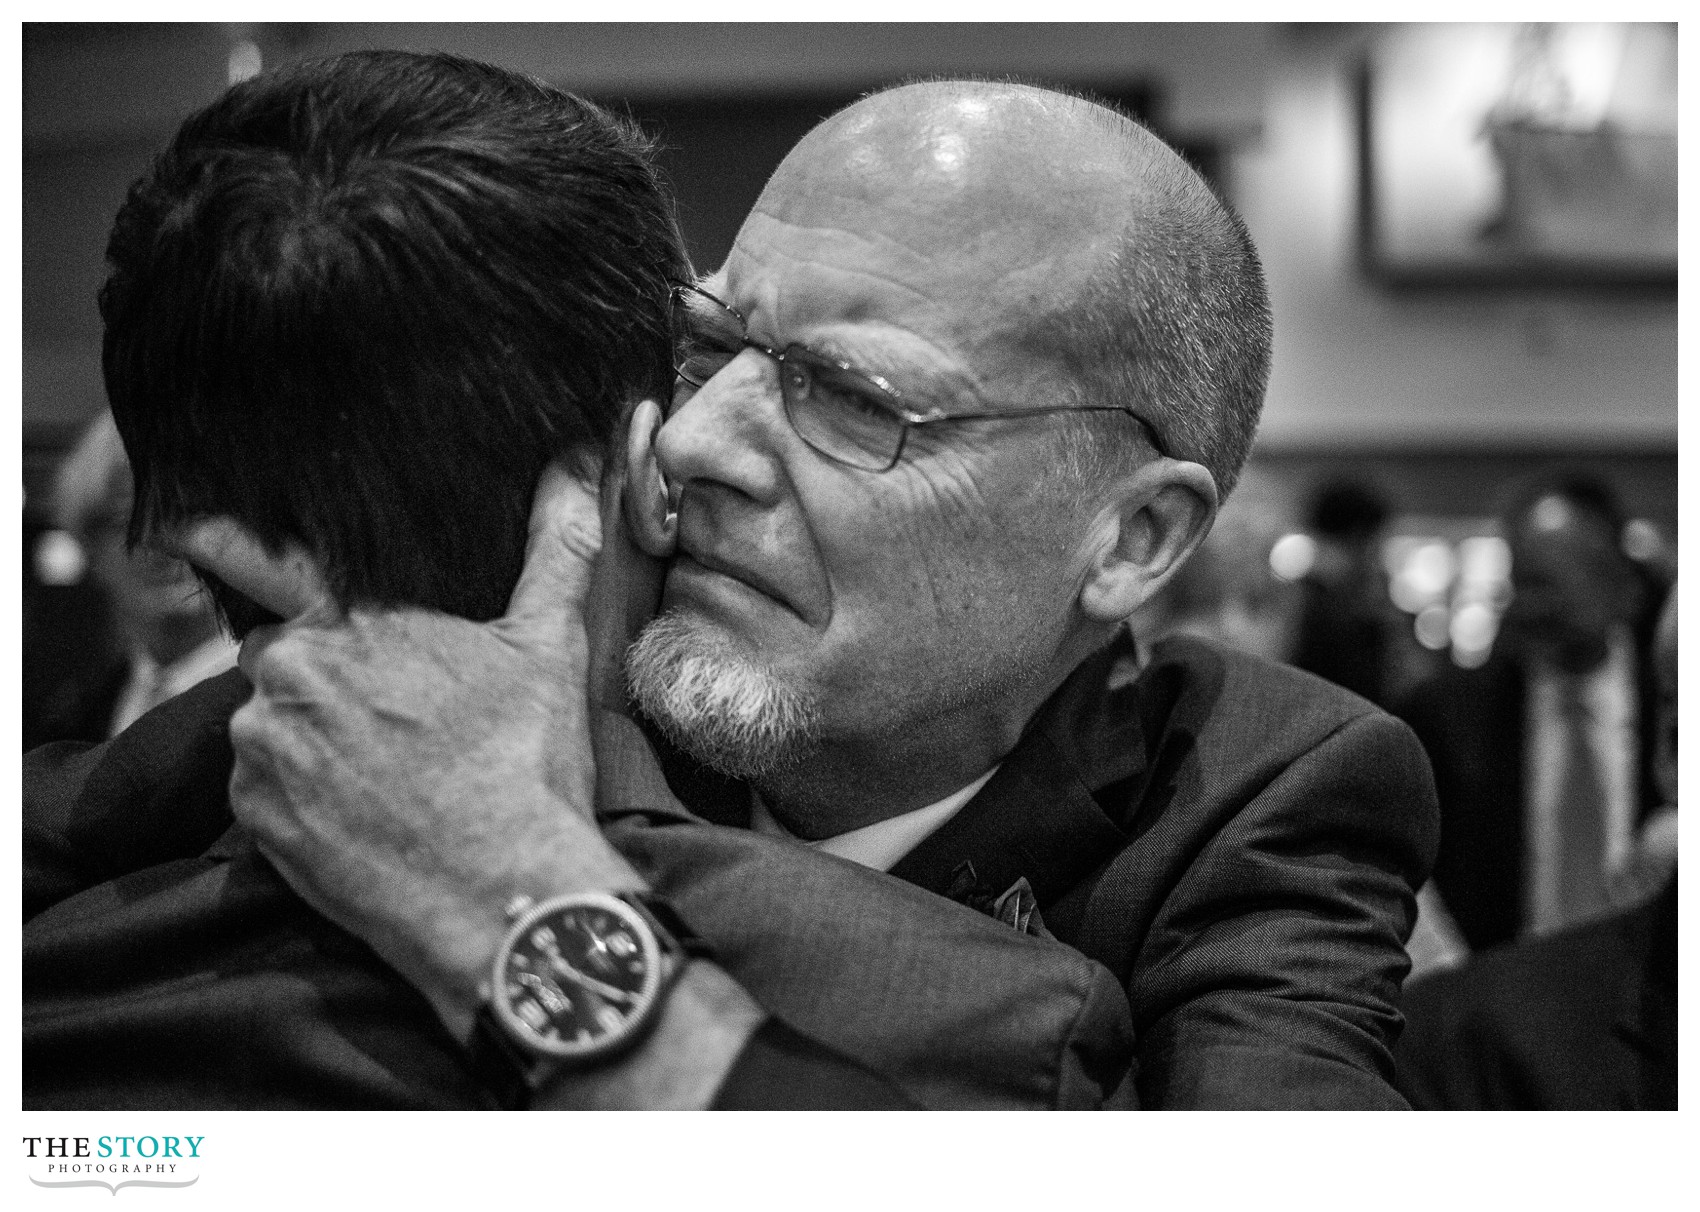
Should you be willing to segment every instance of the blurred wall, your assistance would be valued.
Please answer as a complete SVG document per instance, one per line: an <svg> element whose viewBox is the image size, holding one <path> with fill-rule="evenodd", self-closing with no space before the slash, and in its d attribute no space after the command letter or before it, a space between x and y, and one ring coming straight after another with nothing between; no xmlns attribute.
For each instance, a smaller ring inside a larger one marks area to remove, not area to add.
<svg viewBox="0 0 1700 1212"><path fill-rule="evenodd" d="M1528 452L1674 452L1676 439L1677 307L1674 293L1480 289L1391 293L1366 282L1356 267L1356 133L1351 78L1372 30L1324 28L1287 30L1272 42L1262 137L1234 157L1232 191L1265 260L1276 313L1276 358L1260 444L1269 451L1497 448Z"/></svg>
<svg viewBox="0 0 1700 1212"><path fill-rule="evenodd" d="M1271 30L1265 26L923 24L903 25L638 24L556 25L308 24L82 25L26 24L23 43L24 413L48 444L103 403L98 364L99 324L93 300L102 276L105 235L126 188L186 115L223 89L232 45L251 39L270 66L307 56L375 46L447 50L510 65L595 96L679 109L683 100L711 101L722 114L735 114L740 98L820 97L831 108L878 84L924 73L1022 74L1120 94L1153 79L1163 82L1164 129L1183 138L1243 140L1255 137L1262 115L1261 71ZM726 163L755 186L813 116L805 113L801 128L783 120L749 140L722 133L718 149L697 147L683 168ZM709 198L682 198L688 223L697 211L693 239L718 258L736 226Z"/></svg>
<svg viewBox="0 0 1700 1212"><path fill-rule="evenodd" d="M107 226L127 187L183 116L223 88L231 45L252 39L268 64L370 44L449 49L513 65L596 95L677 113L710 101L726 114L774 98L840 97L912 73L1011 73L1151 99L1151 116L1168 135L1209 150L1224 187L1243 212L1265 257L1276 308L1276 363L1260 448L1264 458L1297 466L1366 454L1407 469L1416 484L1475 485L1471 459L1497 466L1548 453L1603 455L1649 499L1643 511L1674 517L1677 328L1675 296L1512 291L1392 294L1361 279L1355 265L1355 158L1351 76L1373 27L1233 25L399 25L26 25L24 34L23 247L23 390L27 470L46 461L70 427L102 406L95 303ZM733 133L680 159L681 184L738 159L747 190L760 182L759 158L777 153L791 136L774 129L764 151L741 146ZM708 198L700 184L682 201L700 257L718 256L745 197ZM1479 512L1491 484L1457 502Z"/></svg>

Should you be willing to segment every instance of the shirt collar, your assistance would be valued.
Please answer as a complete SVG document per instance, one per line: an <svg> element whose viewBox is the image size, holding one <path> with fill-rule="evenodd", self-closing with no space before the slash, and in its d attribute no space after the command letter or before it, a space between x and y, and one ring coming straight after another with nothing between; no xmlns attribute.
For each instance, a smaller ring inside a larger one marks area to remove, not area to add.
<svg viewBox="0 0 1700 1212"><path fill-rule="evenodd" d="M161 682L168 697L177 694L210 677L235 667L239 649L237 644L223 634L217 634L188 653L160 669Z"/></svg>
<svg viewBox="0 0 1700 1212"><path fill-rule="evenodd" d="M805 843L814 849L881 871L887 871L901 859L953 816L990 780L998 767L994 767L968 785L932 804L828 838ZM750 827L756 832L771 836L796 840L772 815L752 787Z"/></svg>

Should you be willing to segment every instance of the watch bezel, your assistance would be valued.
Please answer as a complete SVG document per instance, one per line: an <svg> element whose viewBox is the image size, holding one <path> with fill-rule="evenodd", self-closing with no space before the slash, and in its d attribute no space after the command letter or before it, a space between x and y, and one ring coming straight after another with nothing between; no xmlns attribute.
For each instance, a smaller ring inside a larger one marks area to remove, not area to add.
<svg viewBox="0 0 1700 1212"><path fill-rule="evenodd" d="M498 948L491 967L489 1005L493 1018L507 1037L532 1056L562 1062L584 1062L614 1053L636 1040L655 1011L665 979L665 954L655 929L641 910L620 896L598 892L563 894L532 905L513 922ZM506 967L511 951L521 938L545 919L568 910L598 908L612 913L628 924L640 943L646 974L636 1002L617 1027L586 1041L551 1040L541 1035L512 1009L506 983Z"/></svg>

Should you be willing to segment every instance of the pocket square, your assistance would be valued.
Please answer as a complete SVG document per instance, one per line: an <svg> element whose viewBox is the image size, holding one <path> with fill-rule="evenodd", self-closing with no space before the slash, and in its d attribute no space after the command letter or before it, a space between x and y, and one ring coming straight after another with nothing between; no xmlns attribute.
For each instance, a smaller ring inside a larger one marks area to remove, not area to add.
<svg viewBox="0 0 1700 1212"><path fill-rule="evenodd" d="M1048 939L1053 937L1045 927L1038 909L1036 896L1025 877L1020 877L1001 895L994 896L980 880L971 862L965 860L953 871L951 884L946 894L948 898L994 918L1020 932Z"/></svg>
<svg viewBox="0 0 1700 1212"><path fill-rule="evenodd" d="M1037 903L1036 896L1025 877L1021 877L992 904L991 915L1021 933L1048 939L1052 937L1044 925Z"/></svg>

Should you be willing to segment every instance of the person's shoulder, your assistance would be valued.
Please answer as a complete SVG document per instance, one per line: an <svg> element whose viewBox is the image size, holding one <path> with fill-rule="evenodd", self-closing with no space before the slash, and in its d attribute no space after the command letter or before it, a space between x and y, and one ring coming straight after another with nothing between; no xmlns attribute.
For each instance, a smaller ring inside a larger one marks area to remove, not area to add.
<svg viewBox="0 0 1700 1212"><path fill-rule="evenodd" d="M1387 718L1382 710L1360 696L1311 673L1204 638L1177 634L1154 644L1140 682L1178 713L1207 712L1216 727L1244 737L1278 733L1296 742L1318 738L1355 721Z"/></svg>
<svg viewBox="0 0 1700 1212"><path fill-rule="evenodd" d="M25 755L23 770L26 917L77 890L156 863L199 854L230 825L228 790L233 758L228 732L230 718L249 696L250 686L238 670L205 681L145 714L115 739L96 745L55 743Z"/></svg>
<svg viewBox="0 0 1700 1212"><path fill-rule="evenodd" d="M1475 954L1464 964L1412 983L1408 990L1408 1005L1416 1015L1439 1004L1452 1007L1454 1013L1496 1020L1527 1019L1558 1007L1573 1015L1581 1006L1603 994L1615 998L1644 964L1663 903L1655 899L1548 935L1503 944Z"/></svg>
<svg viewBox="0 0 1700 1212"><path fill-rule="evenodd" d="M1140 677L1140 709L1148 713L1146 731L1159 764L1169 755L1177 772L1186 772L1195 798L1220 799L1259 821L1281 820L1294 829L1312 832L1338 826L1398 849L1401 864L1426 877L1439 838L1432 771L1415 734L1406 724L1360 696L1306 672L1200 638L1175 637L1155 645Z"/></svg>

